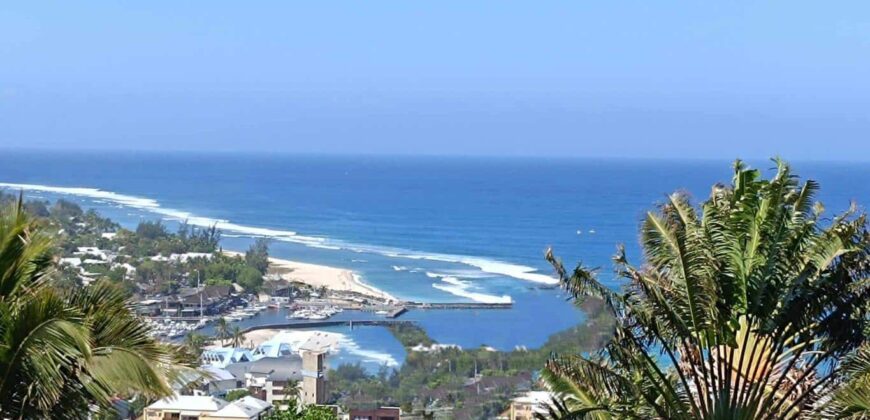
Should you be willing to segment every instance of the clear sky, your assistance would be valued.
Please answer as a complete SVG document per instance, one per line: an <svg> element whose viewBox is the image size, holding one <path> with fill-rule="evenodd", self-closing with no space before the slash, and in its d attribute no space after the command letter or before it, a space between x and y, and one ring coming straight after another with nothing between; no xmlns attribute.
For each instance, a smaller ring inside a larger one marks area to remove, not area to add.
<svg viewBox="0 0 870 420"><path fill-rule="evenodd" d="M17 1L0 4L0 148L268 151L314 153L456 154L730 158L758 158L778 154L787 158L870 160L870 1L562 1L219 1Z"/></svg>

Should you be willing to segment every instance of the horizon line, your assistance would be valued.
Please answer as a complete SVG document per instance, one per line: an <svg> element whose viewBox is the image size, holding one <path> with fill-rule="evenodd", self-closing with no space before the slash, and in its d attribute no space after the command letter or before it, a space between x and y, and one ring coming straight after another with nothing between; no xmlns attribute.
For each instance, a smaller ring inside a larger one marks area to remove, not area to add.
<svg viewBox="0 0 870 420"><path fill-rule="evenodd" d="M778 155L763 157L753 156L721 158L705 156L671 157L624 155L560 155L538 154L494 154L446 152L442 153L373 152L308 152L288 150L251 150L217 149L212 150L188 149L90 148L10 147L0 146L0 152L13 153L34 153L88 155L102 154L107 155L127 155L131 154L154 155L180 155L225 156L237 155L241 156L278 158L284 157L337 158L384 158L463 159L522 160L520 159L567 161L575 160L600 161L610 161L621 160L645 162L690 162L731 163L738 159L749 163L768 162L780 157L787 162L806 163L833 163L866 164L869 160L843 158L839 159L823 159L789 158Z"/></svg>

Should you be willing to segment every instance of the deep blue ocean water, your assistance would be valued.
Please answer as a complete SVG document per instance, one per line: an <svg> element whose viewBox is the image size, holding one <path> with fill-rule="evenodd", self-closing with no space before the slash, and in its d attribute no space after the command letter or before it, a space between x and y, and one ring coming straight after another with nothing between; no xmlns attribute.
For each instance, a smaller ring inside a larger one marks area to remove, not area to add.
<svg viewBox="0 0 870 420"><path fill-rule="evenodd" d="M580 322L582 316L561 293L545 284L552 271L542 256L549 245L570 266L582 259L585 265L601 267L600 276L613 288L619 285L612 277L610 259L618 243L625 243L630 258L639 264L638 224L646 212L676 189L687 190L701 201L714 183L731 181L731 161L686 161L343 156L337 157L278 155L91 153L0 152L0 182L43 186L24 190L27 196L54 199L61 196L98 210L130 228L143 219L164 218L172 225L183 218L205 225L223 220L223 247L243 251L256 235L271 236L273 256L354 269L365 281L403 299L427 301L513 301L514 309L494 311L412 311L406 318L419 321L437 341L470 347L485 344L502 349L541 345L549 335ZM852 199L863 205L870 202L870 165L857 163L797 163L793 165L798 174L822 182L822 199L830 213L846 209ZM403 358L400 348L386 335L364 329L352 334L359 345ZM754 162L754 166L767 170L774 167L772 162ZM48 189L44 187L79 187L83 190Z"/></svg>

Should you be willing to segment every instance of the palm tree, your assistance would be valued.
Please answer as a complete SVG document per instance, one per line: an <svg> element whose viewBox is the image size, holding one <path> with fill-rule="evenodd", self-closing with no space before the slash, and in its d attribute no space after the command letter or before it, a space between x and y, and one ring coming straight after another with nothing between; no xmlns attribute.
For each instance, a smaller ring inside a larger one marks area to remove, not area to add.
<svg viewBox="0 0 870 420"><path fill-rule="evenodd" d="M171 394L171 384L182 367L178 362L174 348L151 339L149 328L130 310L131 304L117 287L103 281L71 291L60 290L51 283L54 270L52 242L38 222L23 212L23 201L20 197L16 205L0 213L0 418L80 418L87 414L91 405L108 409L114 396L136 394L148 398L161 397Z"/></svg>
<svg viewBox="0 0 870 420"><path fill-rule="evenodd" d="M298 398L300 394L300 390L299 385L300 385L300 381L292 379L288 379L287 383L283 387L282 391L285 396L285 400L288 399L292 399L294 400Z"/></svg>
<svg viewBox="0 0 870 420"><path fill-rule="evenodd" d="M731 186L714 185L710 198L697 210L684 193L674 193L655 211L647 213L640 232L645 264L638 269L629 263L621 246L614 259L618 275L628 283L618 293L599 283L594 272L580 264L570 273L548 250L547 258L555 267L565 288L578 300L588 296L600 297L618 322L611 341L596 356L562 355L549 359L542 375L547 386L557 395L546 416L601 419L620 418L790 419L809 413L845 412L868 402L867 357L861 350L866 338L870 292L870 242L865 215L853 209L826 221L820 217L824 207L812 200L819 186L813 180L800 184L786 163L777 160L777 174L769 180L737 161ZM846 385L859 390L848 394Z"/></svg>
<svg viewBox="0 0 870 420"><path fill-rule="evenodd" d="M184 345L187 351L192 355L198 358L202 354L202 349L207 343L206 337L203 335L195 332L191 332L185 337L185 341Z"/></svg>
<svg viewBox="0 0 870 420"><path fill-rule="evenodd" d="M237 324L231 331L230 337L233 347L239 347L242 345L244 338L244 334L241 329Z"/></svg>
<svg viewBox="0 0 870 420"><path fill-rule="evenodd" d="M223 346L225 341L230 335L230 329L228 323L226 319L222 317L217 319L215 329L216 333L216 337L220 342L221 346Z"/></svg>
<svg viewBox="0 0 870 420"><path fill-rule="evenodd" d="M844 380L841 385L834 391L829 400L819 406L817 410L821 415L819 417L842 419L848 418L855 419L865 419L870 418L870 346L865 345L846 359L843 363Z"/></svg>

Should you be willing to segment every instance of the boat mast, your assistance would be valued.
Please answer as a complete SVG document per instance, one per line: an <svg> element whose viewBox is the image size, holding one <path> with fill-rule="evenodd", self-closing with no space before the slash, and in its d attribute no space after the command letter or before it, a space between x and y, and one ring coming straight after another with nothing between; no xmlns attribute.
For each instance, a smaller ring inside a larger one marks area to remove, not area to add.
<svg viewBox="0 0 870 420"><path fill-rule="evenodd" d="M203 318L203 308L202 295L202 291L200 288L200 272L201 271L197 270L197 288L199 292L199 297L200 303L199 301L200 311L200 320L204 319Z"/></svg>

